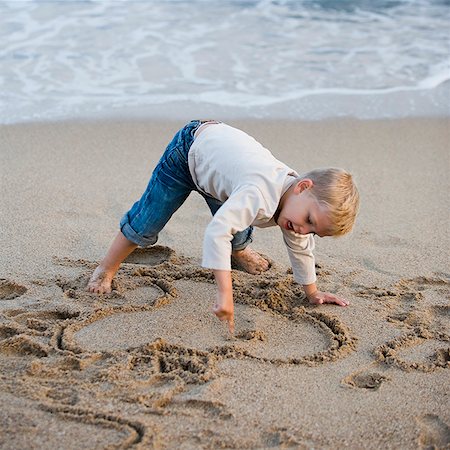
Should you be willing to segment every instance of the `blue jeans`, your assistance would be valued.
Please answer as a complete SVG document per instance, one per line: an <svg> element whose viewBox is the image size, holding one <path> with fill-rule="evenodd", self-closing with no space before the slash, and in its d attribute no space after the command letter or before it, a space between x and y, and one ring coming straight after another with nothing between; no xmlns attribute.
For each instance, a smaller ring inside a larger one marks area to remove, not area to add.
<svg viewBox="0 0 450 450"><path fill-rule="evenodd" d="M160 159L142 196L121 219L120 228L123 235L129 240L142 247L150 246L156 243L158 239L158 234L176 211L184 202L192 191L198 191L192 179L188 165L188 156L189 150L194 140L194 133L202 123L209 122L196 120L190 122L183 128L177 132ZM243 250L252 240L253 226L235 234L231 242L233 250ZM205 199L213 216L223 203L212 197L200 193Z"/></svg>

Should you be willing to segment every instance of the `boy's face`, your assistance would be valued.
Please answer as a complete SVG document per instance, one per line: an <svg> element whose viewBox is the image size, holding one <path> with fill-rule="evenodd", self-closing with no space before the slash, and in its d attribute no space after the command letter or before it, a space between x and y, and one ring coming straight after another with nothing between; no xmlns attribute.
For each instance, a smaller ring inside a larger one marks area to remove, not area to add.
<svg viewBox="0 0 450 450"><path fill-rule="evenodd" d="M291 230L301 235L312 233L316 234L322 237L332 235L327 231L331 229L331 222L328 216L326 207L319 204L314 196L308 191L313 185L312 180L306 179L293 185L289 189L283 196L280 203L280 212L276 222L282 229Z"/></svg>

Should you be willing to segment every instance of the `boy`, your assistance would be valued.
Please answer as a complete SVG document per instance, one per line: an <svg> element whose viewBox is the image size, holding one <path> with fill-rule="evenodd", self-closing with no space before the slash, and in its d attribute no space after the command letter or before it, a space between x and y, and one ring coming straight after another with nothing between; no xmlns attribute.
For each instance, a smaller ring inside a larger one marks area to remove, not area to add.
<svg viewBox="0 0 450 450"><path fill-rule="evenodd" d="M193 190L199 192L205 199L213 215L204 235L202 267L213 269L218 288L217 300L213 310L219 319L227 322L232 334L234 330L234 310L231 271L231 257L245 270L254 274L267 270L270 266L265 259L247 246L252 240L252 227L280 226L292 266L295 280L302 285L309 301L314 304L333 303L347 307L347 301L332 294L317 291L314 257L312 251L314 247L314 233L322 237L342 235L350 231L354 223L359 204L359 194L350 174L340 169L318 169L301 176L277 159L256 140L244 132L220 122L210 120L190 122L176 134L164 153L154 171L144 194L121 219L120 229L107 254L93 274L88 284L88 291L98 293L110 293L111 282L121 263L134 249L155 244L159 233L173 214L182 204Z"/></svg>

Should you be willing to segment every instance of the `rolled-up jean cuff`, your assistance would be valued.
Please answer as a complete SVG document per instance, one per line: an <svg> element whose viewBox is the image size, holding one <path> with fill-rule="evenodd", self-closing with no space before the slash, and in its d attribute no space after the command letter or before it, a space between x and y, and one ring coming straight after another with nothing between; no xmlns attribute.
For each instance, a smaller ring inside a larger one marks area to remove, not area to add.
<svg viewBox="0 0 450 450"><path fill-rule="evenodd" d="M232 251L240 251L245 249L249 244L253 242L253 239L250 232L249 235L246 240L242 243L236 244L235 246L232 242Z"/></svg>
<svg viewBox="0 0 450 450"><path fill-rule="evenodd" d="M158 235L150 238L146 238L139 235L131 226L128 222L128 218L125 214L120 223L120 229L123 235L129 240L142 247L147 247L152 245L156 243L158 239Z"/></svg>

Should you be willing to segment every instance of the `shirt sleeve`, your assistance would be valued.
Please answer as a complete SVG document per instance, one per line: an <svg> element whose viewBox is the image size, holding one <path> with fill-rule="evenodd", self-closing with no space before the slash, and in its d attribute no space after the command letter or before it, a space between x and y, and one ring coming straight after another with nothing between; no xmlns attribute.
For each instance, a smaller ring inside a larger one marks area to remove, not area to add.
<svg viewBox="0 0 450 450"><path fill-rule="evenodd" d="M283 230L283 237L288 253L292 268L295 281L303 285L311 284L316 282L315 261L313 253L315 242L312 234L304 235L297 235L293 231Z"/></svg>
<svg viewBox="0 0 450 450"><path fill-rule="evenodd" d="M243 186L233 193L218 210L209 224L206 229L203 244L203 250L202 267L218 270L231 270L231 256L232 248L231 243L234 234L247 228L258 218L266 214L266 207L264 199L259 189L255 186Z"/></svg>

